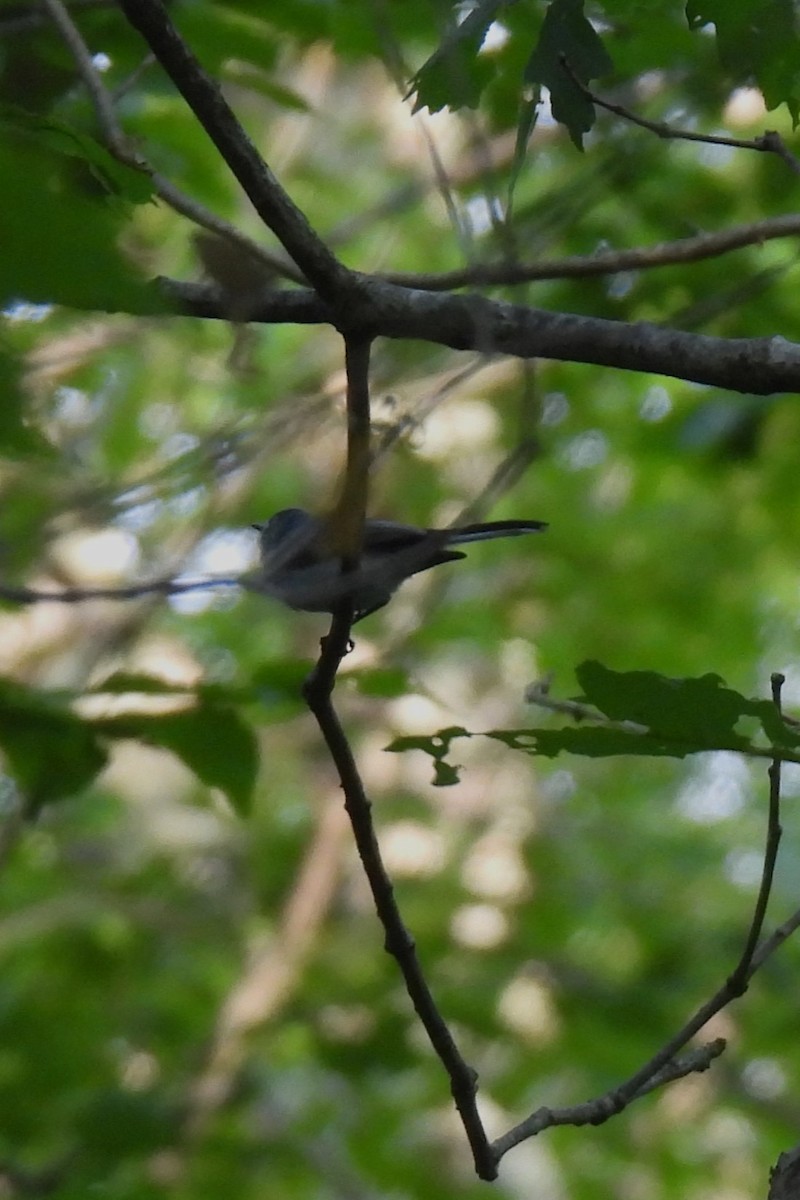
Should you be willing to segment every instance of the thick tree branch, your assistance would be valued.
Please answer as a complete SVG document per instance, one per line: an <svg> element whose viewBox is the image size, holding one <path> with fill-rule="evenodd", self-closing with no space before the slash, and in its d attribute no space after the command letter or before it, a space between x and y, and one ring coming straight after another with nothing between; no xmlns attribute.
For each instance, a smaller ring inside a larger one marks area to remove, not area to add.
<svg viewBox="0 0 800 1200"><path fill-rule="evenodd" d="M117 0L130 23L142 36L207 133L266 225L278 238L287 252L319 294L329 300L349 293L352 302L357 287L356 276L343 266L314 231L304 215L291 200L242 128L223 96L220 87L204 70L176 31L161 0Z"/></svg>
<svg viewBox="0 0 800 1200"><path fill-rule="evenodd" d="M674 330L647 322L631 323L525 307L473 294L447 295L402 288L374 278L365 284L371 308L370 328L373 336L420 340L463 350L585 363L668 376L748 394L764 395L782 392L800 392L800 346L781 337L729 339ZM252 308L252 320L266 324L331 324L338 327L345 316L307 289L268 290ZM163 279L159 285L179 313L224 320L228 317L229 303L218 288Z"/></svg>

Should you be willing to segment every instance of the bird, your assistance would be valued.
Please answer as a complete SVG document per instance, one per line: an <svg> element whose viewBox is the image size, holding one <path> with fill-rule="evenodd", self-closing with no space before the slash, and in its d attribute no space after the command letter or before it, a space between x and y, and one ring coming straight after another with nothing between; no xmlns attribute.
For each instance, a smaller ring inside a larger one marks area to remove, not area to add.
<svg viewBox="0 0 800 1200"><path fill-rule="evenodd" d="M251 589L271 595L292 609L329 614L346 599L353 604L353 624L386 605L398 587L409 577L438 565L464 558L463 551L452 548L474 542L539 532L547 529L547 522L532 520L511 520L476 523L444 529L426 528L379 519L366 519L358 562L353 570L343 571L341 554L332 549L331 523L300 508L287 508L275 513L268 521L251 526L259 532L260 566L248 582Z"/></svg>

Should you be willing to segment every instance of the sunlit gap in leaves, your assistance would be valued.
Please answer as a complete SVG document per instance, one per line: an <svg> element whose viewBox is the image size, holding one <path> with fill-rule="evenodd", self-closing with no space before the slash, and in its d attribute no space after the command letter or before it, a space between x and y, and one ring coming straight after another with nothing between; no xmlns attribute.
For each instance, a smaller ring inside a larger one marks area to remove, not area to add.
<svg viewBox="0 0 800 1200"><path fill-rule="evenodd" d="M490 197L480 194L469 198L464 207L464 212L471 234L477 238L490 232L496 224L505 220L505 213L498 197Z"/></svg>
<svg viewBox="0 0 800 1200"><path fill-rule="evenodd" d="M38 324L45 320L53 311L53 306L48 304L36 304L24 301L15 301L2 309L2 315L10 322L21 324L26 323Z"/></svg>
<svg viewBox="0 0 800 1200"><path fill-rule="evenodd" d="M101 585L114 582L127 577L137 568L140 558L139 540L131 533L115 527L101 530L77 530L66 533L59 538L53 550L58 562L73 577L78 578L86 585Z"/></svg>
<svg viewBox="0 0 800 1200"><path fill-rule="evenodd" d="M751 785L750 771L742 756L726 751L704 754L688 780L681 789L676 800L676 808L679 814L687 820L698 825L713 825L729 819L742 813Z"/></svg>
<svg viewBox="0 0 800 1200"><path fill-rule="evenodd" d="M254 567L257 556L256 539L250 529L218 529L202 538L187 559L180 578L192 579L207 576L235 577ZM229 607L237 601L236 589L217 592L209 591L190 592L169 597L169 603L175 611L185 614L194 614L205 611L212 607Z"/></svg>

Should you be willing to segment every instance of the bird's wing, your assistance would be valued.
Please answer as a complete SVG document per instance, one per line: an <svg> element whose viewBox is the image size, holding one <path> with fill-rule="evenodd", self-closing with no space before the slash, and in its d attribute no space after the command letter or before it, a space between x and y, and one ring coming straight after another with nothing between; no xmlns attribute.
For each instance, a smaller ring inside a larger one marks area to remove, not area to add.
<svg viewBox="0 0 800 1200"><path fill-rule="evenodd" d="M412 547L419 544L428 537L428 531L422 528L410 525L405 525L390 521L371 519L365 524L364 539L364 549L370 551L376 551L389 548L399 550L405 547Z"/></svg>

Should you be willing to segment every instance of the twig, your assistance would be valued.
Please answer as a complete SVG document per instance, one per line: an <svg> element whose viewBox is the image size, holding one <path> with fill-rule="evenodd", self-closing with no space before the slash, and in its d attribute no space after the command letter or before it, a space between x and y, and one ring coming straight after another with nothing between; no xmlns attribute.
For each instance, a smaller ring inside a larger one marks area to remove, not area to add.
<svg viewBox="0 0 800 1200"><path fill-rule="evenodd" d="M291 200L242 128L223 96L218 85L205 71L176 31L161 0L119 0L119 5L130 23L142 36L214 144L267 226L278 238L291 258L322 297L328 300L348 295L354 311L358 288L357 276L342 265L313 229L304 214ZM351 310L351 320L358 314Z"/></svg>
<svg viewBox="0 0 800 1200"><path fill-rule="evenodd" d="M418 959L414 940L404 923L394 897L392 885L383 863L371 816L371 804L365 793L355 760L332 703L327 677L319 673L306 689L306 699L317 720L338 772L345 798L345 807L351 822L358 852L370 886L377 912L385 933L385 948L397 961L409 995L434 1049L449 1075L453 1097L468 1137L479 1177L488 1181L497 1177L496 1160L485 1133L476 1104L476 1074L463 1058L433 997Z"/></svg>
<svg viewBox="0 0 800 1200"><path fill-rule="evenodd" d="M649 120L638 115L623 106L605 100L589 89L573 70L566 56L562 54L559 61L574 84L590 102L638 126L648 130L664 140L683 140L777 154L795 174L800 174L800 161L788 150L777 131L768 131L754 139L742 139L721 135L702 134L691 131L676 129L666 123Z"/></svg>
<svg viewBox="0 0 800 1200"><path fill-rule="evenodd" d="M371 339L353 335L345 337L345 361L347 377L347 462L342 490L330 519L330 531L333 547L340 557L343 577L358 569L366 516L370 455L371 416L370 411L369 373ZM346 594L346 582L342 579L342 597L335 609L329 634L323 639L320 657L304 687L304 696L313 712L313 697L326 696L329 704L339 666L349 649L351 628L356 614L353 599Z"/></svg>
<svg viewBox="0 0 800 1200"><path fill-rule="evenodd" d="M507 286L529 282L568 278L582 278L611 275L628 271L645 270L705 260L739 249L777 239L800 236L800 216L792 213L742 225L721 232L704 233L649 247L600 252L593 254L541 261L536 263L486 263L435 274L398 272L380 274L380 278L397 285L429 291L448 291L467 286Z"/></svg>
<svg viewBox="0 0 800 1200"><path fill-rule="evenodd" d="M569 716L577 723L587 721L607 727L646 735L649 731L648 726L629 720L612 720L593 706L579 701L557 700L549 694L551 679L546 677L529 685L525 690L524 697L525 701L547 710Z"/></svg>
<svg viewBox="0 0 800 1200"><path fill-rule="evenodd" d="M633 1101L666 1082L694 1071L706 1069L712 1059L723 1052L725 1044L721 1038L701 1050L696 1060L690 1055L680 1059L676 1057L685 1044L702 1029L710 1019L730 1003L744 994L751 978L764 962L800 925L800 909L795 913L757 950L769 899L780 837L780 761L773 759L769 771L769 806L764 864L761 882L745 944L736 967L717 991L654 1056L621 1085L584 1104L556 1110L541 1108L495 1141L491 1147L498 1160L514 1146L554 1125L600 1124L621 1112ZM772 677L773 699L780 712L780 693L784 678L777 674Z"/></svg>
<svg viewBox="0 0 800 1200"><path fill-rule="evenodd" d="M242 250L248 257L264 265L270 272L303 283L305 277L291 264L258 244L176 187L170 180L152 168L127 137L117 119L113 97L106 87L83 38L63 0L42 0L42 4L72 55L79 74L89 94L103 142L109 152L124 165L147 174L157 195L176 212Z"/></svg>
<svg viewBox="0 0 800 1200"><path fill-rule="evenodd" d="M734 994L743 994L746 989L754 954L762 932L773 881L775 868L782 832L780 816L781 760L775 756L768 771L769 789L768 820L762 877L749 933L739 962L728 981L732 989L740 989ZM772 696L778 715L782 717L781 692L786 677L775 672L771 677Z"/></svg>
<svg viewBox="0 0 800 1200"><path fill-rule="evenodd" d="M46 602L75 603L99 599L118 600L130 600L153 594L167 596L220 587L247 587L246 577L220 577L203 580L182 582L171 578L165 578L122 587L90 588L70 587L59 590L47 591L20 586L0 584L0 600L23 605Z"/></svg>
<svg viewBox="0 0 800 1200"><path fill-rule="evenodd" d="M417 956L414 940L404 923L394 896L392 884L384 866L371 815L371 804L364 790L356 762L332 701L338 667L348 648L353 614L352 600L337 607L317 664L303 687L304 697L319 726L339 776L356 845L384 931L386 951L396 959L410 997L423 1026L450 1079L452 1094L472 1149L476 1170L481 1179L495 1179L496 1164L476 1106L476 1073L466 1064L432 995ZM342 526L333 533L340 536L343 570L357 568L362 533L368 481L370 414L368 377L370 341L362 338L346 339L346 360L348 375L348 459L345 483L333 519Z"/></svg>

